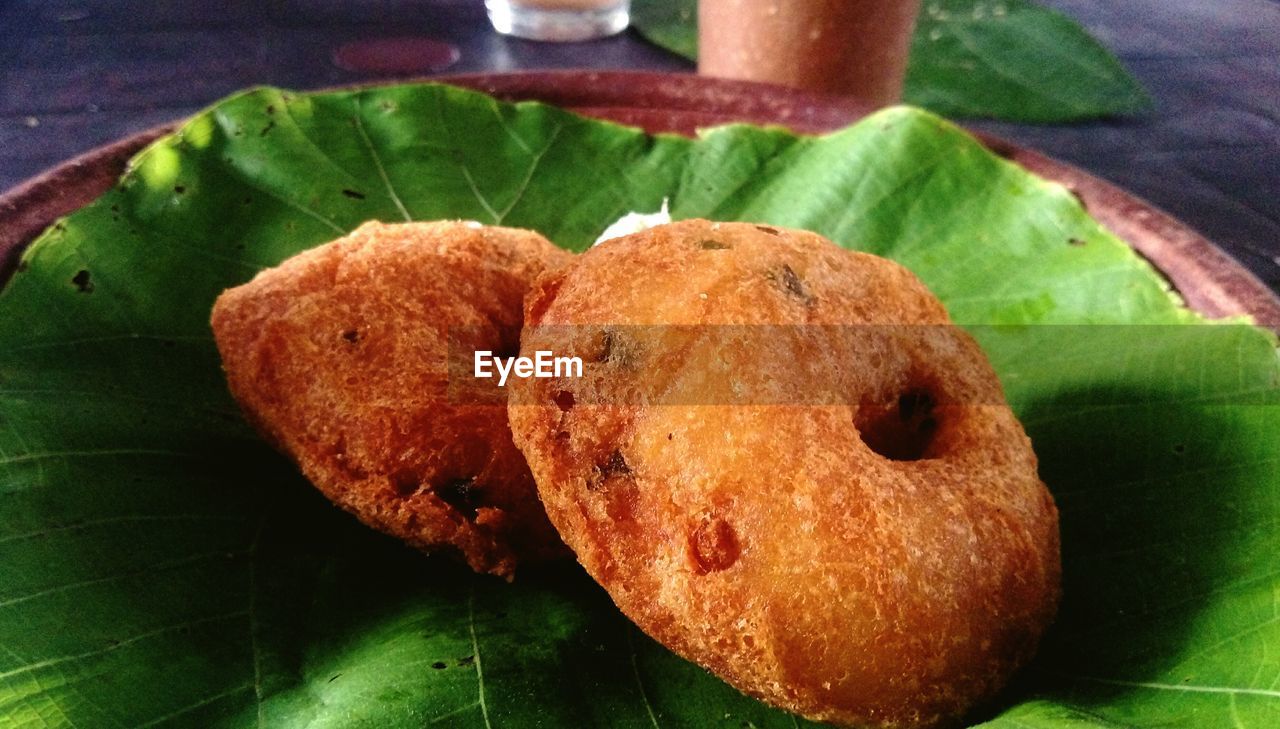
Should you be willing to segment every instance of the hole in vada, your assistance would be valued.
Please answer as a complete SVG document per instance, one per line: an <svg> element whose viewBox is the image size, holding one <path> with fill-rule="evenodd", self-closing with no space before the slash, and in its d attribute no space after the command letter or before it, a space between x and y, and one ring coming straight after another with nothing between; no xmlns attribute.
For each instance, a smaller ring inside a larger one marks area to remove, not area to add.
<svg viewBox="0 0 1280 729"><path fill-rule="evenodd" d="M887 403L864 403L860 405L855 416L855 426L865 444L874 452L888 459L896 461L912 461L924 459L938 427L935 411L936 400L928 390L914 387L900 394L895 401Z"/></svg>
<svg viewBox="0 0 1280 729"><path fill-rule="evenodd" d="M568 412L573 409L575 402L575 398L572 392L565 390L555 392L554 400L561 412Z"/></svg>
<svg viewBox="0 0 1280 729"><path fill-rule="evenodd" d="M738 559L741 551L735 530L724 519L718 518L704 518L689 534L689 550L695 573L702 575L725 570L733 565Z"/></svg>

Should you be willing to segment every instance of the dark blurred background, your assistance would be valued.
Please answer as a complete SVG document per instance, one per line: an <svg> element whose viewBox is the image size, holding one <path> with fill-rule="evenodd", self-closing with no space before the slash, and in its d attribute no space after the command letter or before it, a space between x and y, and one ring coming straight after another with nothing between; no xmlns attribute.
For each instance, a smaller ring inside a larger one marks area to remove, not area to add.
<svg viewBox="0 0 1280 729"><path fill-rule="evenodd" d="M606 40L560 45L503 38L489 28L481 0L234 0L207 3L137 0L0 0L0 191L89 148L186 115L236 89L259 83L304 89L426 74L585 67L693 72L692 64L645 42L633 31ZM1280 287L1280 0L1044 0L1081 22L1135 74L1155 99L1155 110L1134 119L1055 126L978 122L969 123L1079 165L1150 200L1209 236L1276 290Z"/></svg>

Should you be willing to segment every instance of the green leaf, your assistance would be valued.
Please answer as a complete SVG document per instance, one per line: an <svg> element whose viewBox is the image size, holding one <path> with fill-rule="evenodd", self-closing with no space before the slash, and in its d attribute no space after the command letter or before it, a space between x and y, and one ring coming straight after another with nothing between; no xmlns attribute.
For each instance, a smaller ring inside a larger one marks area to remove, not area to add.
<svg viewBox="0 0 1280 729"><path fill-rule="evenodd" d="M508 105L476 93L432 84L300 95L264 88L230 97L139 154L117 188L42 234L0 295L0 724L20 726L793 726L792 718L747 698L638 633L574 565L525 571L512 586L416 554L331 507L243 423L225 388L206 318L218 291L370 219L462 217L534 228L578 251L625 210L653 210L669 197L674 214L810 227L847 246L894 257L920 274L988 350L1033 441L1062 512L1066 596L1060 617L1034 665L979 720L1010 726L1270 726L1280 710L1280 587L1272 557L1280 548L1280 385L1274 337L1244 324L1209 324L1183 309L1145 262L1086 215L1069 192L994 156L960 130L923 111L893 108L824 138L738 125L709 131L696 140L638 132L532 103Z"/></svg>
<svg viewBox="0 0 1280 729"><path fill-rule="evenodd" d="M697 0L632 0L631 11L631 24L644 38L657 45L695 62L698 56L697 10Z"/></svg>
<svg viewBox="0 0 1280 729"><path fill-rule="evenodd" d="M986 117L1016 121L1049 123L1138 114L1152 106L1149 97L1116 58L1074 21L1060 13L1023 0L926 0L922 7L912 43L910 65L904 91L906 101L949 116ZM696 0L633 0L633 24L649 41L695 61L697 56Z"/></svg>
<svg viewBox="0 0 1280 729"><path fill-rule="evenodd" d="M908 101L950 116L991 117L1016 121L1045 123L1137 114L1151 107L1150 98L1114 57L1074 21L1061 13L1021 0L926 0L919 16L904 95Z"/></svg>

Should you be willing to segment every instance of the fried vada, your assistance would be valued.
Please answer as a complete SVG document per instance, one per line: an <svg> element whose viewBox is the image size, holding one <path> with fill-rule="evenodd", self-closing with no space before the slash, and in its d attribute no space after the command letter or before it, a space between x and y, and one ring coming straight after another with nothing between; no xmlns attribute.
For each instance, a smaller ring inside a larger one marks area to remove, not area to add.
<svg viewBox="0 0 1280 729"><path fill-rule="evenodd" d="M368 525L426 551L454 551L476 571L510 577L517 564L567 554L538 501L529 469L512 443L503 396L480 391L487 383L449 378L450 356L466 356L476 350L514 353L518 347L523 297L535 276L563 265L571 257L534 232L459 222L388 224L369 222L343 238L302 253L221 294L212 311L212 327L232 394L257 429L291 458L324 495Z"/></svg>
<svg viewBox="0 0 1280 729"><path fill-rule="evenodd" d="M509 401L514 440L529 461L549 517L585 568L643 631L746 693L814 720L852 726L931 727L950 725L998 691L1031 656L1057 608L1060 578L1057 511L1037 472L1036 457L984 354L916 277L895 262L841 248L813 233L762 226L689 220L610 240L579 256L574 265L540 276L527 298L522 354L548 349L590 362L582 377L517 380Z"/></svg>

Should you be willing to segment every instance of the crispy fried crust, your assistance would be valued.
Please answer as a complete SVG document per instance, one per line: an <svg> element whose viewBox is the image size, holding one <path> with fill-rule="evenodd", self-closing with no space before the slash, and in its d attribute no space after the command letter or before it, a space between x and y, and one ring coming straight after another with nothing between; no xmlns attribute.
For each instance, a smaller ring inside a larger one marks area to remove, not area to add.
<svg viewBox="0 0 1280 729"><path fill-rule="evenodd" d="M909 271L885 259L840 249L817 235L761 226L685 221L608 242L584 254L571 267L542 276L527 297L523 353L546 348L594 362L581 379L521 380L509 401L514 439L529 461L549 516L582 563L630 618L653 637L747 693L816 720L852 725L923 728L948 724L1001 688L1016 668L1028 660L1056 610L1060 578L1057 514L1051 497L1037 476L1035 456L984 355L969 336L950 324L942 305ZM701 325L780 325L740 330ZM651 330L634 325L695 325Z"/></svg>
<svg viewBox="0 0 1280 729"><path fill-rule="evenodd" d="M425 550L457 549L474 570L510 577L517 562L555 557L565 551L539 504L529 470L512 443L504 401L479 383L456 379L449 391L447 356L468 357L475 348L511 353L518 347L522 300L534 276L568 262L570 256L533 232L454 222L387 224L370 222L343 238L296 256L219 296L212 313L212 325L230 388L251 423L298 464L305 475L331 500L375 528Z"/></svg>

